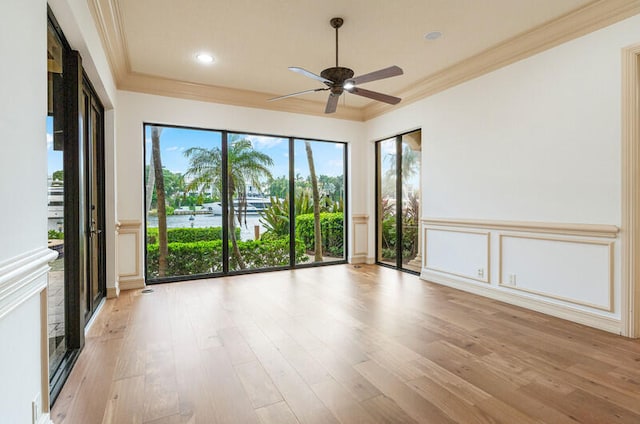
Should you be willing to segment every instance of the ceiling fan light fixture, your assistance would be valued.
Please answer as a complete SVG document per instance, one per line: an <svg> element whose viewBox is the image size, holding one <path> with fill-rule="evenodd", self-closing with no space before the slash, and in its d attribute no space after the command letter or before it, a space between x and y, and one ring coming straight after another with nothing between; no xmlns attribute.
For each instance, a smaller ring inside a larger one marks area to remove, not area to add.
<svg viewBox="0 0 640 424"><path fill-rule="evenodd" d="M343 25L344 19L337 17L330 20L330 25L335 29L336 51L336 61L335 66L325 69L318 75L299 67L289 67L289 70L300 74L323 83L327 87L307 90L269 99L266 101L271 101L283 99L303 94L320 91L330 91L325 110L326 114L335 113L337 106L339 97L346 91L352 94L383 102L394 105L400 102L400 98L369 90L362 89L355 86L365 83L401 75L404 73L399 66L392 66L372 72L354 77L354 71L349 68L339 66L338 61L338 29Z"/></svg>
<svg viewBox="0 0 640 424"><path fill-rule="evenodd" d="M211 55L207 53L202 52L197 54L196 55L196 59L201 63L206 64L210 64L214 62L214 57Z"/></svg>

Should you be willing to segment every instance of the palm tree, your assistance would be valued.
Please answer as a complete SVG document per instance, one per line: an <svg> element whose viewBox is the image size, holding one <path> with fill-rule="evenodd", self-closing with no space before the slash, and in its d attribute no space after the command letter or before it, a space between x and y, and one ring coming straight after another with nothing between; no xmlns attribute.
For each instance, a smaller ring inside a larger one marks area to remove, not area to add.
<svg viewBox="0 0 640 424"><path fill-rule="evenodd" d="M312 150L310 141L305 141L305 145L307 157L310 173L310 177L312 185L313 201L314 227L314 260L321 263L323 259L322 254L322 244L320 218L320 197L318 187L318 180L316 176Z"/></svg>
<svg viewBox="0 0 640 424"><path fill-rule="evenodd" d="M269 167L273 165L273 161L271 157L264 153L254 150L250 140L234 135L229 138L227 154L227 173L228 195L227 199L229 207L228 219L229 233L232 244L232 253L241 269L246 269L245 264L237 244L236 234L234 230L236 217L239 225L246 224L247 190L249 186L260 187L262 180L272 178ZM201 191L209 187L222 187L222 150L216 147L209 149L198 147L193 147L183 153L191 162L184 176L192 177L189 189L196 189ZM234 206L234 198L238 198L237 212Z"/></svg>
<svg viewBox="0 0 640 424"><path fill-rule="evenodd" d="M166 211L166 200L164 182L164 178L161 159L160 138L162 127L151 127L152 147L152 166L154 170L156 196L157 202L158 234L158 277L164 277L166 272L168 251Z"/></svg>
<svg viewBox="0 0 640 424"><path fill-rule="evenodd" d="M420 151L411 149L411 147L407 144L403 144L402 153L402 159L401 170L403 183L416 175L419 170L420 164ZM394 153L385 154L385 159L389 165L389 166L386 172L382 189L384 195L395 197L400 197L401 193L395 194L396 187L396 180L397 174L396 170L397 166L397 155Z"/></svg>

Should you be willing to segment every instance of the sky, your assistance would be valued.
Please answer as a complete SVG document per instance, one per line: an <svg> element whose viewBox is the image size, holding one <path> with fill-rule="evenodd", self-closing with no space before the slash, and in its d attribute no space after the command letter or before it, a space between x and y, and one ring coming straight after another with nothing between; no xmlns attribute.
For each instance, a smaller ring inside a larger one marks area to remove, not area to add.
<svg viewBox="0 0 640 424"><path fill-rule="evenodd" d="M160 140L162 161L165 168L175 173L184 173L189 165L189 161L184 155L184 151L191 147L200 147L209 148L221 146L221 133L215 131L180 128L165 127L162 131ZM343 174L343 168L344 144L328 142L312 141L312 148L317 175L339 176ZM273 177L288 176L288 139L284 138L264 136L247 135L243 137L251 140L255 149L267 154L274 160L274 165L271 169ZM48 176L52 176L52 172L63 169L63 152L53 150L53 121L49 116L47 123ZM295 159L294 165L295 173L305 177L309 175L309 171L305 147L305 143L301 140L296 140L294 145ZM146 163L150 163L151 145L150 127L146 127L145 142Z"/></svg>
<svg viewBox="0 0 640 424"><path fill-rule="evenodd" d="M163 167L175 173L184 173L189 166L189 161L184 156L184 151L191 147L203 147L208 149L221 146L221 133L214 131L164 127L160 137L161 154ZM312 141L312 148L317 175L339 176L343 174L343 166L344 144L328 142ZM251 140L254 148L270 156L275 163L271 169L273 177L288 176L288 138L250 135L242 135L242 137ZM294 164L295 173L306 177L309 173L305 144L302 140L296 140L294 144L295 159ZM151 151L151 142L150 127L147 127L145 137L146 163L149 163Z"/></svg>

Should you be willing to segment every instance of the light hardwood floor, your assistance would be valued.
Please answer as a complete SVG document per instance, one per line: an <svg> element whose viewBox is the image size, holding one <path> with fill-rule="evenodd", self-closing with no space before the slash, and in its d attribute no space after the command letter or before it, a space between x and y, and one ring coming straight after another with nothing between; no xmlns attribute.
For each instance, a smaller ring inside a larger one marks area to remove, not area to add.
<svg viewBox="0 0 640 424"><path fill-rule="evenodd" d="M51 412L54 424L131 423L168 424L261 423L265 424L324 423L640 423L640 342L620 337L494 301L425 282L414 276L376 266L340 265L152 286L154 293L124 292L118 299L108 300L89 332L85 348Z"/></svg>

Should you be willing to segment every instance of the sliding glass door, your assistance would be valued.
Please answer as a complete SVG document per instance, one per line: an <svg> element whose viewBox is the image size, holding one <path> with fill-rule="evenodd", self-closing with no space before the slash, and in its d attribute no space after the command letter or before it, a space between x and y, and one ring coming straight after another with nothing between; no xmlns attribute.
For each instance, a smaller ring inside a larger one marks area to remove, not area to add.
<svg viewBox="0 0 640 424"><path fill-rule="evenodd" d="M46 124L47 136L46 144L48 164L47 175L48 247L58 252L58 258L51 263L48 277L47 302L50 389L51 401L55 399L71 369L79 351L84 345L84 327L97 310L105 294L104 201L104 171L103 108L87 77L83 73L81 57L77 51L73 51L65 39L53 16L49 12L47 45L48 83L47 116Z"/></svg>
<svg viewBox="0 0 640 424"><path fill-rule="evenodd" d="M420 218L420 186L421 164L421 133L419 130L380 141L376 143L376 190L377 196L376 217L377 263L414 272L420 272L420 240L419 228Z"/></svg>
<svg viewBox="0 0 640 424"><path fill-rule="evenodd" d="M149 282L167 281L340 262L345 263L346 143L341 143L150 124L146 124L144 129L145 139L146 277Z"/></svg>

